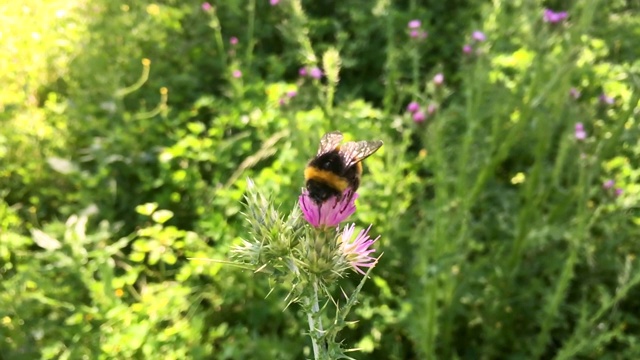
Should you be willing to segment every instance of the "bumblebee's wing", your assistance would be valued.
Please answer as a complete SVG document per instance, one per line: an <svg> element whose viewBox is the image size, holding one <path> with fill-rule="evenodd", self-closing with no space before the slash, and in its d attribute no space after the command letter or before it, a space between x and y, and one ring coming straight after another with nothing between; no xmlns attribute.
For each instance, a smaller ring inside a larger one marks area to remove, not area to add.
<svg viewBox="0 0 640 360"><path fill-rule="evenodd" d="M349 142L342 145L340 149L341 154L346 163L346 167L349 167L363 160L371 155L377 151L384 143L380 140L374 141L367 141Z"/></svg>
<svg viewBox="0 0 640 360"><path fill-rule="evenodd" d="M325 134L321 139L317 155L318 156L334 150L339 146L343 139L342 133L338 131L334 131Z"/></svg>

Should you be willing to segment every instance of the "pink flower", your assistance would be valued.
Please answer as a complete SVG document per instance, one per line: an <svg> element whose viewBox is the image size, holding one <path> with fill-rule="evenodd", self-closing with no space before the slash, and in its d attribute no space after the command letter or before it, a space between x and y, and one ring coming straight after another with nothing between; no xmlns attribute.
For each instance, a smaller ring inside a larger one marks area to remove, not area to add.
<svg viewBox="0 0 640 360"><path fill-rule="evenodd" d="M418 111L414 113L412 117L415 123L421 123L425 121L426 119L426 114L422 111Z"/></svg>
<svg viewBox="0 0 640 360"><path fill-rule="evenodd" d="M335 227L354 213L356 209L355 202L359 194L353 192L350 187L338 198L333 196L324 201L319 203L310 196L307 189L303 189L302 193L299 197L299 205L303 213L304 218L314 227Z"/></svg>
<svg viewBox="0 0 640 360"><path fill-rule="evenodd" d="M575 138L578 140L582 140L586 139L587 135L587 134L582 123L579 122L575 124Z"/></svg>
<svg viewBox="0 0 640 360"><path fill-rule="evenodd" d="M419 29L421 26L421 21L419 20L411 20L410 22L409 20L408 27L410 29Z"/></svg>
<svg viewBox="0 0 640 360"><path fill-rule="evenodd" d="M212 5L210 3L206 2L205 2L203 3L202 3L201 7L203 11L208 12L212 10Z"/></svg>
<svg viewBox="0 0 640 360"><path fill-rule="evenodd" d="M572 98L577 100L581 95L580 91L577 89L573 87L572 87L569 92L569 93Z"/></svg>
<svg viewBox="0 0 640 360"><path fill-rule="evenodd" d="M231 45L235 46L236 45L237 45L239 41L237 37L233 36L234 37L231 37L229 41Z"/></svg>
<svg viewBox="0 0 640 360"><path fill-rule="evenodd" d="M435 104L429 104L428 108L427 109L427 114L430 116L434 114L437 110L438 106Z"/></svg>
<svg viewBox="0 0 640 360"><path fill-rule="evenodd" d="M607 180L603 183L603 188L608 190L609 189L613 188L614 184L615 186L615 181L611 179Z"/></svg>
<svg viewBox="0 0 640 360"><path fill-rule="evenodd" d="M413 101L409 103L407 107L407 111L413 114L413 113L417 112L420 108L420 106L417 102Z"/></svg>
<svg viewBox="0 0 640 360"><path fill-rule="evenodd" d="M433 79L434 84L438 85L442 85L444 81L444 75L441 73L439 73L435 75Z"/></svg>
<svg viewBox="0 0 640 360"><path fill-rule="evenodd" d="M623 193L623 189L619 188L616 188L614 192L614 194L616 197L622 195Z"/></svg>
<svg viewBox="0 0 640 360"><path fill-rule="evenodd" d="M464 54L471 54L473 50L473 49L470 44L465 44L462 49Z"/></svg>
<svg viewBox="0 0 640 360"><path fill-rule="evenodd" d="M483 32L479 31L475 31L472 33L472 37L475 41L480 42L482 42L486 40L486 36Z"/></svg>
<svg viewBox="0 0 640 360"><path fill-rule="evenodd" d="M424 31L420 30L414 30L416 29L412 30L411 30L409 35L410 35L411 38L415 38L422 39L426 38L428 35L428 33Z"/></svg>
<svg viewBox="0 0 640 360"><path fill-rule="evenodd" d="M270 5L273 6L277 5L280 1L281 0L270 0Z"/></svg>
<svg viewBox="0 0 640 360"><path fill-rule="evenodd" d="M611 105L615 103L615 99L612 97L608 96L604 93L602 93L599 97L599 99L601 103Z"/></svg>
<svg viewBox="0 0 640 360"><path fill-rule="evenodd" d="M242 72L239 70L235 70L232 72L232 76L235 78L241 78L242 76Z"/></svg>
<svg viewBox="0 0 640 360"><path fill-rule="evenodd" d="M306 67L303 67L299 69L299 75L303 77L307 76L308 75L308 71L307 71Z"/></svg>
<svg viewBox="0 0 640 360"><path fill-rule="evenodd" d="M351 265L356 272L364 275L366 273L360 268L370 268L375 266L377 260L370 255L376 250L369 248L381 237L379 236L372 240L367 233L371 230L371 225L366 229L361 230L355 238L353 238L355 228L355 224L345 226L339 239L341 254Z"/></svg>
<svg viewBox="0 0 640 360"><path fill-rule="evenodd" d="M309 72L309 76L315 79L319 79L322 78L323 74L323 72L317 67L312 67Z"/></svg>
<svg viewBox="0 0 640 360"><path fill-rule="evenodd" d="M293 90L289 91L286 94L287 97L292 98L296 96L297 95L297 91Z"/></svg>
<svg viewBox="0 0 640 360"><path fill-rule="evenodd" d="M555 12L549 9L544 9L543 18L544 21L553 24L558 23L562 21L568 17L568 13L563 11L564 12Z"/></svg>

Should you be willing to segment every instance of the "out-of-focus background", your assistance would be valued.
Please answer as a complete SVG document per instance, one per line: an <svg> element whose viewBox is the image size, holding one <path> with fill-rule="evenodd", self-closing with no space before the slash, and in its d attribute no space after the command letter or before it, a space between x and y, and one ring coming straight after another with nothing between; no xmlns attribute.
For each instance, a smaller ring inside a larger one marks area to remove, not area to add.
<svg viewBox="0 0 640 360"><path fill-rule="evenodd" d="M270 283L268 275L224 265L230 248L247 234L241 205L249 177L286 214L294 207L303 184L302 171L324 132L338 129L354 140L383 139L385 146L365 162L365 173L354 221L362 228L372 224L378 253L384 253L349 320L358 320L340 334L356 359L640 359L640 235L639 186L640 5L635 1L324 0L124 1L98 0L3 0L0 11L0 359L310 359L306 320L295 303L286 308L287 284ZM360 277L341 279L342 288L354 288Z"/></svg>

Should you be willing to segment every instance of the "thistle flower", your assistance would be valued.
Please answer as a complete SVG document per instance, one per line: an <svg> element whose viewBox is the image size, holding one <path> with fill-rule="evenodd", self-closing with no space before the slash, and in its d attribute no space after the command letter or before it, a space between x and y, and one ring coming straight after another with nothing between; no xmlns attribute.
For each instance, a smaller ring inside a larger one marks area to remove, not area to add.
<svg viewBox="0 0 640 360"><path fill-rule="evenodd" d="M438 107L437 105L432 103L433 104L429 104L427 108L427 114L430 116L434 114L437 111Z"/></svg>
<svg viewBox="0 0 640 360"><path fill-rule="evenodd" d="M544 9L543 18L544 21L553 24L558 23L562 21L568 17L568 13L564 11L560 12L555 12L549 9Z"/></svg>
<svg viewBox="0 0 640 360"><path fill-rule="evenodd" d="M419 20L412 20L408 22L408 28L411 29L419 29L421 26L421 21Z"/></svg>
<svg viewBox="0 0 640 360"><path fill-rule="evenodd" d="M475 41L480 42L482 42L486 40L486 36L483 32L479 31L475 31L472 33L472 37Z"/></svg>
<svg viewBox="0 0 640 360"><path fill-rule="evenodd" d="M241 78L242 76L242 72L239 70L235 70L232 72L232 76L235 78Z"/></svg>
<svg viewBox="0 0 640 360"><path fill-rule="evenodd" d="M280 1L281 0L270 0L270 5L273 6L277 5Z"/></svg>
<svg viewBox="0 0 640 360"><path fill-rule="evenodd" d="M444 81L444 75L441 73L439 73L434 76L433 81L435 85L442 85Z"/></svg>
<svg viewBox="0 0 640 360"><path fill-rule="evenodd" d="M229 41L232 46L233 46L237 45L239 41L237 37L233 36L232 36Z"/></svg>
<svg viewBox="0 0 640 360"><path fill-rule="evenodd" d="M305 218L313 227L335 227L354 213L356 209L355 202L359 194L353 192L349 187L339 199L335 196L330 198L326 201L319 204L314 201L309 195L308 191L304 188L299 198L299 204Z"/></svg>
<svg viewBox="0 0 640 360"><path fill-rule="evenodd" d="M462 49L463 53L467 54L471 54L473 50L473 49L470 44L465 44Z"/></svg>
<svg viewBox="0 0 640 360"><path fill-rule="evenodd" d="M603 183L603 188L608 190L609 189L613 188L614 184L615 186L615 181L611 179L607 180Z"/></svg>
<svg viewBox="0 0 640 360"><path fill-rule="evenodd" d="M587 135L587 134L582 123L580 122L579 122L575 124L575 138L578 140L582 140L586 139Z"/></svg>
<svg viewBox="0 0 640 360"><path fill-rule="evenodd" d="M414 113L412 117L415 123L420 123L424 122L426 118L426 114L422 111L418 111Z"/></svg>
<svg viewBox="0 0 640 360"><path fill-rule="evenodd" d="M366 273L360 268L364 267L369 268L375 266L377 259L369 255L376 251L370 248L381 236L371 239L368 233L372 226L370 226L366 229L361 230L355 238L353 238L355 224L345 226L342 233L338 238L339 244L342 255L351 265L356 272L364 275Z"/></svg>
<svg viewBox="0 0 640 360"><path fill-rule="evenodd" d="M577 89L573 87L569 90L569 93L572 98L577 100L581 95L581 92Z"/></svg>
<svg viewBox="0 0 640 360"><path fill-rule="evenodd" d="M202 3L201 7L203 11L208 12L212 9L212 5L210 3L206 2L205 2L203 3Z"/></svg>
<svg viewBox="0 0 640 360"><path fill-rule="evenodd" d="M309 72L309 76L315 79L319 79L322 78L323 74L322 70L317 67L312 67Z"/></svg>
<svg viewBox="0 0 640 360"><path fill-rule="evenodd" d="M308 71L307 71L306 67L301 67L303 68L300 68L298 72L301 77L304 77L308 75Z"/></svg>
<svg viewBox="0 0 640 360"><path fill-rule="evenodd" d="M412 113L412 114L416 112L420 109L420 105L417 102L413 101L409 103L406 110L410 113Z"/></svg>
<svg viewBox="0 0 640 360"><path fill-rule="evenodd" d="M422 30L421 27L422 25L420 20L410 20L408 24L409 32L409 36L412 38L423 39L427 37L428 33Z"/></svg>
<svg viewBox="0 0 640 360"><path fill-rule="evenodd" d="M599 97L599 99L601 103L610 105L614 104L615 100L614 98L609 96L604 93L602 93Z"/></svg>

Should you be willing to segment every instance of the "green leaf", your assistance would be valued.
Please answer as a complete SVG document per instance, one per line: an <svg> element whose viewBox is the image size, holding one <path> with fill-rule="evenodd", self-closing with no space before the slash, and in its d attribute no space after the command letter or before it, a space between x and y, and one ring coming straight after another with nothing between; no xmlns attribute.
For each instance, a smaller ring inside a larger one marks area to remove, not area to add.
<svg viewBox="0 0 640 360"><path fill-rule="evenodd" d="M140 214L148 216L152 214L158 207L158 204L154 202L155 203L147 203L140 205L136 206L135 211Z"/></svg>
<svg viewBox="0 0 640 360"><path fill-rule="evenodd" d="M153 212L152 219L156 222L162 224L164 223L173 217L173 212L169 210L159 210L154 213Z"/></svg>

